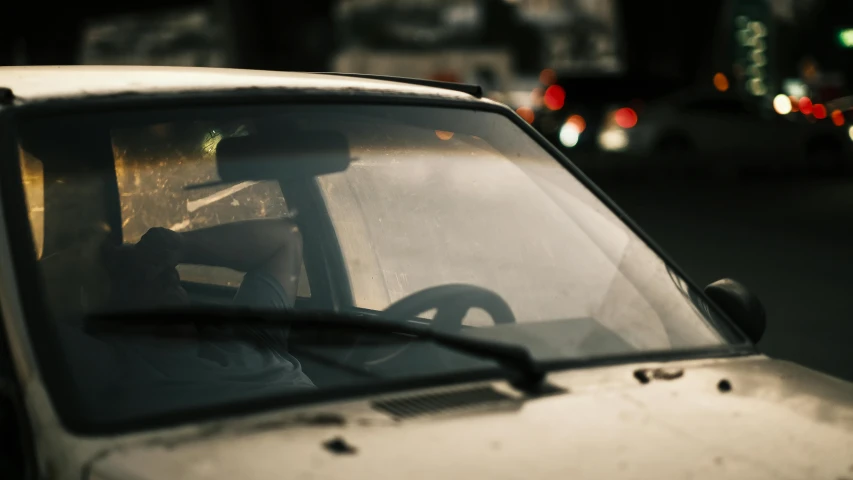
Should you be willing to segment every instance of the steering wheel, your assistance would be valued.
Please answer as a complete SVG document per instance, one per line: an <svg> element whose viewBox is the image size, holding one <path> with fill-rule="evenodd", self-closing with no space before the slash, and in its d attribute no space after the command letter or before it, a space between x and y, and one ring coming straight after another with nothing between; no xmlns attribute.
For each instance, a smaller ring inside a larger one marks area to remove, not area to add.
<svg viewBox="0 0 853 480"><path fill-rule="evenodd" d="M516 323L516 319L510 307L502 297L490 290L478 286L467 284L448 284L428 288L405 297L392 304L383 311L379 316L391 319L409 319L432 309L436 309L436 313L432 321L433 328L448 330L460 329L468 311L473 308L480 308L490 315L496 325Z"/></svg>
<svg viewBox="0 0 853 480"><path fill-rule="evenodd" d="M470 309L479 308L488 313L496 325L515 324L516 320L511 308L502 297L490 290L470 284L446 284L425 289L414 293L397 301L380 313L380 317L396 320L406 321L432 309L437 310L431 323L432 328L451 331L461 329L463 320ZM367 366L375 366L390 360L404 352L412 342L403 345L393 351L378 358L370 358L365 355L357 355L354 350L349 361L359 362Z"/></svg>

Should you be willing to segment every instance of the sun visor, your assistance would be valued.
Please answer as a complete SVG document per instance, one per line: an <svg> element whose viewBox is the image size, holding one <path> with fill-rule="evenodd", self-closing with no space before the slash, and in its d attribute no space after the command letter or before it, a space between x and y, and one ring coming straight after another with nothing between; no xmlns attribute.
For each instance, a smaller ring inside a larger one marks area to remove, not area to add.
<svg viewBox="0 0 853 480"><path fill-rule="evenodd" d="M225 182L237 182L257 180L276 180L296 177L315 176L344 171L348 168L350 161L349 144L345 136L337 131L292 131L280 136L271 136L267 134L227 138L220 141L216 148L217 169L221 180Z"/></svg>

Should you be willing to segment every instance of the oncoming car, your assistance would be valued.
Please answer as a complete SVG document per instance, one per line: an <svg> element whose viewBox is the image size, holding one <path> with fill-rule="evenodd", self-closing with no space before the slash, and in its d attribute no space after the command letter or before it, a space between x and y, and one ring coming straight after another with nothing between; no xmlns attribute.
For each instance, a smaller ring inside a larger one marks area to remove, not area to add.
<svg viewBox="0 0 853 480"><path fill-rule="evenodd" d="M481 98L476 86L340 75L140 67L11 67L1 69L0 293L3 321L0 348L0 468L4 478L105 479L454 478L838 478L849 476L853 457L853 386L797 365L764 357L753 346L764 330L764 309L742 285L726 279L699 290L583 175L508 107Z"/></svg>
<svg viewBox="0 0 853 480"><path fill-rule="evenodd" d="M823 173L843 173L849 170L852 150L845 130L837 127L828 119L819 120L802 114L791 112L790 100L783 96L788 103L787 112L762 111L757 104L735 94L700 90L684 90L635 109L624 106L614 106L606 117L598 136L598 144L603 151L624 153L641 160L643 166L725 172L739 172L743 170L810 170Z"/></svg>

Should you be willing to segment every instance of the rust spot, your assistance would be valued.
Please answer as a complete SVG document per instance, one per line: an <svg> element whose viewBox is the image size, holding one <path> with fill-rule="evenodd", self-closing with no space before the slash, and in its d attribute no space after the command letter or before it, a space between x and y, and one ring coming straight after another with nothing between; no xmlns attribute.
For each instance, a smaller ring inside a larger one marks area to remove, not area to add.
<svg viewBox="0 0 853 480"><path fill-rule="evenodd" d="M722 457L716 456L713 461L717 465L723 465L724 461Z"/></svg>
<svg viewBox="0 0 853 480"><path fill-rule="evenodd" d="M661 380L673 380L682 377L684 373L683 369L677 368L658 368L656 369L639 369L634 372L634 377L642 384L648 384L652 379Z"/></svg>
<svg viewBox="0 0 853 480"><path fill-rule="evenodd" d="M682 377L684 373L683 369L677 368L658 368L653 371L653 377L656 379L667 380L671 380L676 379Z"/></svg>
<svg viewBox="0 0 853 480"><path fill-rule="evenodd" d="M725 393L729 392L732 390L732 386L730 382L726 379L722 379L718 382L717 387L720 392Z"/></svg>
<svg viewBox="0 0 853 480"><path fill-rule="evenodd" d="M341 437L337 437L323 443L323 445L326 449L335 454L344 455L351 455L356 453L357 449L353 446L348 443Z"/></svg>
<svg viewBox="0 0 853 480"><path fill-rule="evenodd" d="M639 369L635 371L634 372L634 376L637 381L642 384L646 384L650 382L650 377L649 379L648 371L645 369Z"/></svg>

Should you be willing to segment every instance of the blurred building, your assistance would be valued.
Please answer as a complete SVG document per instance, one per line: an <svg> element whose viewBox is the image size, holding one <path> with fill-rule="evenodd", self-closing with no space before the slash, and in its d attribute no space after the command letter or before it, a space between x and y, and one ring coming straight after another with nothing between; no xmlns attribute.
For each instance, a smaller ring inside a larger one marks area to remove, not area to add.
<svg viewBox="0 0 853 480"><path fill-rule="evenodd" d="M808 59L812 61L815 67L814 76L836 81L828 83L842 83L844 90L849 90L849 84L853 79L853 3L849 0L813 0L798 19L800 46L798 60ZM800 74L809 73L801 70ZM799 66L804 66L801 61Z"/></svg>
<svg viewBox="0 0 853 480"><path fill-rule="evenodd" d="M517 4L520 12L525 21L542 36L541 66L564 72L584 73L591 72L620 72L624 66L619 56L617 44L619 37L615 23L616 15L613 0L518 0Z"/></svg>
<svg viewBox="0 0 853 480"><path fill-rule="evenodd" d="M91 19L85 25L82 32L77 63L96 65L108 64L113 65L129 64L138 65L191 66L225 67L229 65L227 41L224 22L215 16L213 8L192 7L186 8Z"/></svg>
<svg viewBox="0 0 853 480"><path fill-rule="evenodd" d="M144 2L97 2L93 0L80 0L59 10L41 2L12 2L4 11L5 17L17 19L0 29L0 65L30 65L92 63L207 65L288 70L325 70L334 47L335 37L331 21L332 0L313 0L305 2L286 2L278 0L148 0Z"/></svg>
<svg viewBox="0 0 853 480"><path fill-rule="evenodd" d="M711 85L716 73L723 73L734 90L764 97L779 91L786 82L812 72L807 80L822 89L831 83L843 92L853 72L853 0L726 0L711 2L668 0L321 0L290 2L278 0L156 0L106 3L80 0L70 9L51 9L38 2L12 2L4 13L17 20L0 29L0 64L47 64L98 63L223 66L286 70L321 71L334 67L335 56L346 49L411 51L474 50L508 53L513 75L533 77L546 67L568 76L621 75L651 84L679 86ZM743 21L762 24L760 41L749 36L750 46L742 43ZM475 81L484 82L495 76L480 68Z"/></svg>

